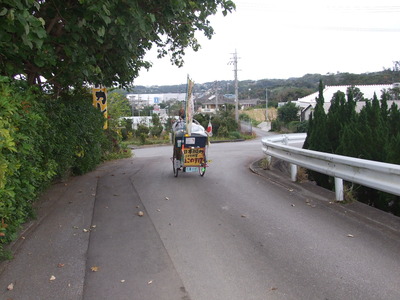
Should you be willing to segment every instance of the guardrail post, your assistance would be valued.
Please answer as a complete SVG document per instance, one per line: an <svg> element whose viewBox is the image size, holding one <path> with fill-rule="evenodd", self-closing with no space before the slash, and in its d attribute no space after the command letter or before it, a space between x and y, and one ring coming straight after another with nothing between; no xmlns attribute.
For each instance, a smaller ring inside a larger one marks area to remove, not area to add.
<svg viewBox="0 0 400 300"><path fill-rule="evenodd" d="M343 179L335 177L335 192L336 200L339 201L343 201L344 199L343 183Z"/></svg>
<svg viewBox="0 0 400 300"><path fill-rule="evenodd" d="M292 182L296 182L297 178L297 165L293 164L290 164L291 174L291 178Z"/></svg>

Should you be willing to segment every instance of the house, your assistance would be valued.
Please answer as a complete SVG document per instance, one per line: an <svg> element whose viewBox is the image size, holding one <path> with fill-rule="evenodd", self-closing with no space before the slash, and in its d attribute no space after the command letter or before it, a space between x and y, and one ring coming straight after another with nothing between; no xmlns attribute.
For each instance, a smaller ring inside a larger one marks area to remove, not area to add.
<svg viewBox="0 0 400 300"><path fill-rule="evenodd" d="M219 95L217 100L216 95L204 95L203 97L199 97L195 99L196 103L200 103L201 105L197 111L201 113L216 113L216 111L226 109L227 105L235 105L235 95ZM244 100L239 100L238 105L239 109L244 110L242 109L255 106L259 103L259 99L246 99Z"/></svg>
<svg viewBox="0 0 400 300"><path fill-rule="evenodd" d="M375 93L379 100L383 91L388 91L395 88L399 89L400 85L396 83L396 84L367 85L357 85L353 87L358 88L363 95L363 98L372 100ZM318 98L319 92L314 93L309 95L298 99L297 101L292 101L301 108L301 120L308 120L310 115L314 108L316 104L316 99ZM323 91L324 103L324 107L326 114L330 108L332 97L333 99L334 94L340 91L346 94L348 88L353 86L347 85L343 85L339 86L325 86ZM366 103L363 101L356 101L356 111L359 112ZM389 108L393 102L400 104L400 100L392 100L388 101Z"/></svg>

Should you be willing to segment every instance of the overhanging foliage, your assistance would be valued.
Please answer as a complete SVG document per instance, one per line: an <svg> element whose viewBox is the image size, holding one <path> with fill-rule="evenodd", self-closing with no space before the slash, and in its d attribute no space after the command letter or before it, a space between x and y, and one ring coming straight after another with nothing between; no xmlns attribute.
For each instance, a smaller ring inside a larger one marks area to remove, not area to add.
<svg viewBox="0 0 400 300"><path fill-rule="evenodd" d="M182 66L185 49L189 47L197 51L200 46L195 36L196 31L202 32L210 39L214 32L208 19L209 16L217 13L220 8L224 16L235 8L234 2L227 0L204 0L200 1L186 0L168 0L164 1L148 0L3 0L0 11L0 75L12 78L21 74L31 84L43 84L43 80L58 91L73 86L80 86L84 83L95 84L129 86L142 67L149 68L151 64L144 60L144 55L154 45L158 47L160 57L170 54L172 63Z"/></svg>

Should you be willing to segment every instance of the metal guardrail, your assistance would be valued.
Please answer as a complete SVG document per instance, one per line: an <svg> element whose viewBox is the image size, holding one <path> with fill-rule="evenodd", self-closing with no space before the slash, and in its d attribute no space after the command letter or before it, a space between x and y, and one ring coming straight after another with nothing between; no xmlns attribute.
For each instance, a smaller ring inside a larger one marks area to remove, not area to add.
<svg viewBox="0 0 400 300"><path fill-rule="evenodd" d="M303 143L307 135L303 133L299 134L289 134L262 138L262 149L269 159L275 157L288 162L291 164L291 177L292 181L296 181L297 171L297 165L331 176L335 178L335 188L336 200L340 201L344 199L343 194L343 180L355 183L400 196L400 165L385 163L362 159L309 150L301 149L289 145L295 143Z"/></svg>

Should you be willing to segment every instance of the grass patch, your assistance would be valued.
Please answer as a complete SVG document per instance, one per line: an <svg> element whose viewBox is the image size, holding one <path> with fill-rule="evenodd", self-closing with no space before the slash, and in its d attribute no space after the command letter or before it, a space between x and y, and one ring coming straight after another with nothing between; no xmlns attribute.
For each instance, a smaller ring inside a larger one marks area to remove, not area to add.
<svg viewBox="0 0 400 300"><path fill-rule="evenodd" d="M298 167L297 170L297 182L299 182L299 183L308 181L308 174L307 169L306 169L302 167Z"/></svg>
<svg viewBox="0 0 400 300"><path fill-rule="evenodd" d="M259 164L259 168L260 167L264 170L270 170L271 166L271 160L267 158L264 158L260 160L258 164Z"/></svg>

